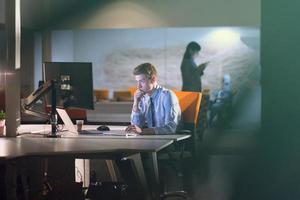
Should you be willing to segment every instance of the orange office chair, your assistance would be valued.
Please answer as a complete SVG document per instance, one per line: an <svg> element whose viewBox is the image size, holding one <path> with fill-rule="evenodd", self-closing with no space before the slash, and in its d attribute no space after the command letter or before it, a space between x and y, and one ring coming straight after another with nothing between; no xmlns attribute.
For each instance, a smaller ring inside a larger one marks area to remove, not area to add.
<svg viewBox="0 0 300 200"><path fill-rule="evenodd" d="M109 98L109 90L107 89L96 89L93 91L96 101L98 102L102 100L108 100Z"/></svg>
<svg viewBox="0 0 300 200"><path fill-rule="evenodd" d="M198 118L200 107L202 96L202 94L198 92L192 92L174 91L174 92L178 99L180 105L182 116L181 120L183 129L179 130L178 133L190 133L192 138L191 139L191 150L194 155L196 155L197 151L197 132L196 134Z"/></svg>
<svg viewBox="0 0 300 200"><path fill-rule="evenodd" d="M66 111L71 119L72 121L81 120L87 121L87 113L85 109L76 109L74 108L70 109L72 108L67 108Z"/></svg>
<svg viewBox="0 0 300 200"><path fill-rule="evenodd" d="M178 130L177 134L191 134L191 138L188 142L189 146L187 153L190 151L195 157L197 153L197 136L196 131L197 129L198 117L202 95L201 93L197 92L191 92L173 91L178 98L182 114L182 124L183 122L182 129ZM175 151L170 151L167 153L170 161L170 164L174 167L176 171L178 171L173 163L179 163L177 162L183 163L183 159L185 155L185 150L186 142L182 143L179 147L175 147ZM178 199L188 199L188 194L184 191L173 191L169 192L166 192L160 195L160 199L163 200L175 198Z"/></svg>
<svg viewBox="0 0 300 200"><path fill-rule="evenodd" d="M135 86L131 86L133 87L129 87L128 90L130 93L133 100L133 98L134 94L137 89L137 87Z"/></svg>
<svg viewBox="0 0 300 200"><path fill-rule="evenodd" d="M125 90L123 91L114 91L113 94L113 99L117 101L132 101L132 99L130 91Z"/></svg>

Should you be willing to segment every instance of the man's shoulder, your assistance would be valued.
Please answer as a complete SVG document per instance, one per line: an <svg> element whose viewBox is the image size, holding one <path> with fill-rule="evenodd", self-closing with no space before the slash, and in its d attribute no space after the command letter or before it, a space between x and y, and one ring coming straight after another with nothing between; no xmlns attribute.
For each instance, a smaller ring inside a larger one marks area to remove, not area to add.
<svg viewBox="0 0 300 200"><path fill-rule="evenodd" d="M172 92L173 91L169 89L162 86L160 86L159 90L161 91L159 92L165 95L171 94Z"/></svg>
<svg viewBox="0 0 300 200"><path fill-rule="evenodd" d="M170 89L163 87L160 88L159 96L161 96L163 98L172 99L176 98L176 94Z"/></svg>

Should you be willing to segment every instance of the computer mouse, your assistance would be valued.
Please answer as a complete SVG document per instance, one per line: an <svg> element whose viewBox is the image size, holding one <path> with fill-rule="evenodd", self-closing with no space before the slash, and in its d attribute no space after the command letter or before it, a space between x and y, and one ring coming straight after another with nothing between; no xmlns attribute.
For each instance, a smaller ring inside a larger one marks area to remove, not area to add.
<svg viewBox="0 0 300 200"><path fill-rule="evenodd" d="M105 125L100 125L102 126L97 127L97 130L102 131L108 131L111 129L109 127Z"/></svg>

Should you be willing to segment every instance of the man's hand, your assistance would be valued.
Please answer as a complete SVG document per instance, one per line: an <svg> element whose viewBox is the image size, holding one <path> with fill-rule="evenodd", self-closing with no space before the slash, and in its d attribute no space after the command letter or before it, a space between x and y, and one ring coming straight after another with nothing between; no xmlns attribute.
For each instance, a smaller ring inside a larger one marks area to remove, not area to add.
<svg viewBox="0 0 300 200"><path fill-rule="evenodd" d="M137 89L134 94L134 102L138 103L142 100L140 99L146 94L144 92L138 89Z"/></svg>
<svg viewBox="0 0 300 200"><path fill-rule="evenodd" d="M129 133L133 133L140 134L142 133L142 129L136 125L129 125L125 130L125 132Z"/></svg>
<svg viewBox="0 0 300 200"><path fill-rule="evenodd" d="M137 112L139 111L138 107L139 101L140 103L141 99L145 94L144 92L138 89L137 89L134 94L134 100L133 107L133 111Z"/></svg>

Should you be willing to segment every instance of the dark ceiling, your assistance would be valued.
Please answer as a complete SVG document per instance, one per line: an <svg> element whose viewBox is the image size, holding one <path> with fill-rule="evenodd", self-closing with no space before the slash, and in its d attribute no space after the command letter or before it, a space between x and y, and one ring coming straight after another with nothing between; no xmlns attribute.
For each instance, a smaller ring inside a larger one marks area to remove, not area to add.
<svg viewBox="0 0 300 200"><path fill-rule="evenodd" d="M50 28L54 26L61 21L73 15L75 15L84 10L96 5L98 3L108 1L106 0L50 0L21 0L21 6L22 26L31 28L36 29L43 29Z"/></svg>

